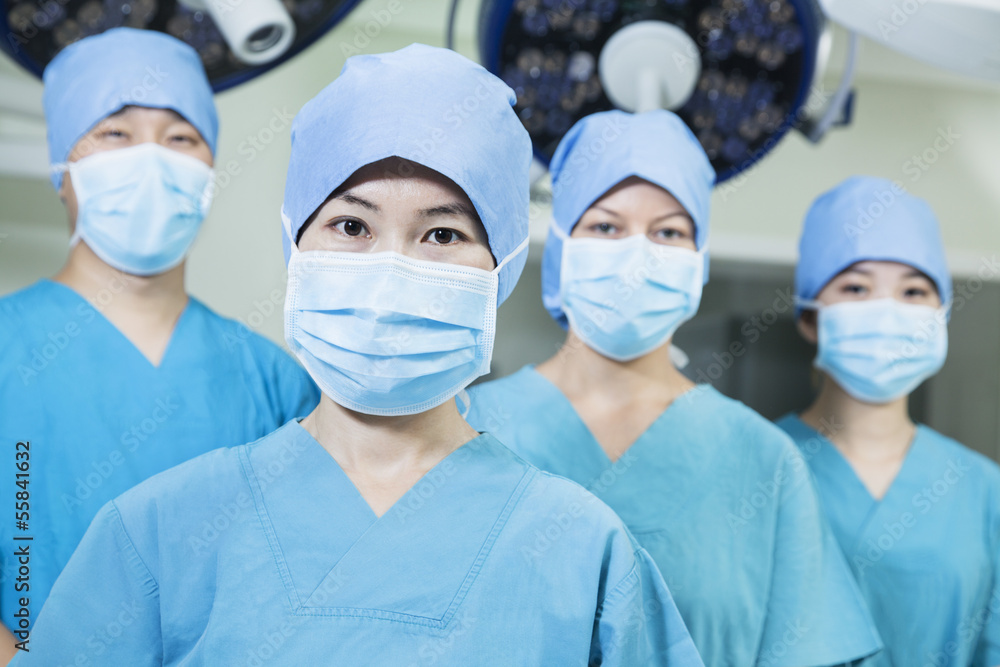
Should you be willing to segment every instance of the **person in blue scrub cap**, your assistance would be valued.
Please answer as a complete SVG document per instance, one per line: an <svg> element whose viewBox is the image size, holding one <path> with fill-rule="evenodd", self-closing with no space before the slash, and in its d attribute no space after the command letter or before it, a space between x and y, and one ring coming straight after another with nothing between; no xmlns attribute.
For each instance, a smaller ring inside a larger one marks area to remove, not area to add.
<svg viewBox="0 0 1000 667"><path fill-rule="evenodd" d="M317 404L319 393L306 373L283 350L234 321L220 317L186 293L184 260L209 207L218 122L211 89L196 51L177 40L160 33L121 28L82 40L62 50L44 71L44 100L53 183L66 206L73 237L68 259L60 272L0 300L0 439L22 449L4 458L0 496L9 508L22 501L31 522L17 526L13 510L0 518L0 537L7 546L17 537L31 536L30 590L16 585L20 562L11 549L0 551L0 656L4 664L36 618L54 582L101 506L137 483L165 469L224 444L234 445L265 435L292 418L303 416Z"/></svg>
<svg viewBox="0 0 1000 667"><path fill-rule="evenodd" d="M611 510L578 485L539 470L518 458L489 434L478 434L461 418L453 396L489 367L497 305L511 293L526 260L531 144L513 109L514 92L484 69L450 50L414 45L393 53L351 57L336 80L305 106L295 119L282 218L289 278L285 313L287 341L324 392L316 411L249 445L212 452L149 480L104 507L54 588L32 638L39 645L16 664L63 664L92 653L89 639L116 621L125 605L133 619L101 651L104 664L435 665L703 665L653 561ZM479 110L458 122L451 110L475 95Z"/></svg>
<svg viewBox="0 0 1000 667"><path fill-rule="evenodd" d="M933 665L939 667L995 667L1000 664L1000 466L908 416L908 395L943 366L947 350L947 320L954 296L937 219L929 205L890 180L856 175L819 197L805 216L795 280L799 331L818 348L815 365L822 375L818 396L804 412L783 417L778 423L797 442L815 477L824 511L875 618L886 650L866 665Z"/></svg>
<svg viewBox="0 0 1000 667"><path fill-rule="evenodd" d="M580 120L560 142L550 166L553 182L553 220L542 263L542 298L553 318L568 330L565 344L553 358L470 390L468 420L477 429L489 429L519 455L542 468L582 483L616 511L661 569L700 654L708 665L814 666L839 664L868 655L879 649L879 641L850 572L822 518L805 462L784 433L748 408L705 385L694 386L672 364L670 346L674 331L696 313L707 274L710 196L716 175L698 141L676 114L660 110L635 115L619 111L597 113Z"/></svg>

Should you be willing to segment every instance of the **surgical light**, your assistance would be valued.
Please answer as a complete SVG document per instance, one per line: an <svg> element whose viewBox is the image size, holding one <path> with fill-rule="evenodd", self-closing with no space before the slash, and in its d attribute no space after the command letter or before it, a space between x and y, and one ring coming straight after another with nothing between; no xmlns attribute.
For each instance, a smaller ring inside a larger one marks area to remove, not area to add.
<svg viewBox="0 0 1000 667"><path fill-rule="evenodd" d="M82 38L121 26L162 31L188 43L198 51L214 89L218 92L248 80L291 58L321 37L353 9L360 0L1 0L0 27L5 35L2 48L17 62L39 77L46 65L62 48Z"/></svg>
<svg viewBox="0 0 1000 667"><path fill-rule="evenodd" d="M768 152L792 127L806 127L804 109L814 83L826 19L812 0L484 0L480 12L479 41L482 63L508 83L517 92L517 111L533 140L537 158L547 163L564 133L583 115L614 108L636 111L658 108L672 109L692 128L711 160L720 182L746 169Z"/></svg>

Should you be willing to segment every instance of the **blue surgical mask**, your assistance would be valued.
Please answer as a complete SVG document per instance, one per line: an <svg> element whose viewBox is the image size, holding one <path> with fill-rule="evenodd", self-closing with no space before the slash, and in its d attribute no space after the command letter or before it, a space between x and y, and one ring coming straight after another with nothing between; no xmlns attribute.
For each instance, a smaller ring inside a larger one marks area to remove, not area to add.
<svg viewBox="0 0 1000 667"><path fill-rule="evenodd" d="M135 146L97 153L73 162L54 166L53 171L69 171L78 206L77 220L71 246L82 239L101 260L123 272L144 276L162 273L180 264L186 256L209 209L212 196L213 169L199 160L154 143L143 143Z"/></svg>
<svg viewBox="0 0 1000 667"><path fill-rule="evenodd" d="M285 310L285 337L289 346L323 392L336 403L357 412L383 416L417 414L442 404L489 370L495 332L499 272L507 262L527 247L527 239L491 272L471 267L417 260L393 252L367 253L317 251L301 252L292 245Z"/></svg>
<svg viewBox="0 0 1000 667"><path fill-rule="evenodd" d="M572 329L588 346L604 356L619 361L628 361L645 355L666 343L681 324L694 316L700 304L705 263L704 252L655 243L643 235L634 235L621 240L573 238L553 227L563 239L560 284L562 305Z"/></svg>
<svg viewBox="0 0 1000 667"><path fill-rule="evenodd" d="M868 403L887 403L909 394L926 379L934 374L943 366L947 352L947 309L903 303L892 298L824 304L811 301L799 302L801 307L818 309L818 353L813 365L827 374L852 397Z"/></svg>

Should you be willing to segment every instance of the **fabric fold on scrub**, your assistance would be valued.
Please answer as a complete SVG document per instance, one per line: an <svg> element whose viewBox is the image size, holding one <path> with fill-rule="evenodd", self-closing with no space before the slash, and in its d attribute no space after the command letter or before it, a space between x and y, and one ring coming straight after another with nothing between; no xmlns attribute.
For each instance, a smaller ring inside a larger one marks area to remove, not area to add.
<svg viewBox="0 0 1000 667"><path fill-rule="evenodd" d="M93 655L89 636L129 608L133 621L94 658L113 665L224 664L276 658L283 664L371 664L390 665L453 664L581 665L698 667L702 664L653 562L610 511L579 486L530 467L487 434L468 442L434 467L385 514L377 518L333 458L295 421L253 444L211 452L149 480L103 508L58 583L33 636L32 652L17 656L14 665L70 663L77 654ZM267 641L276 633L283 638L277 647Z"/></svg>
<svg viewBox="0 0 1000 667"><path fill-rule="evenodd" d="M777 422L793 439L812 470L823 509L871 611L886 649L863 663L867 667L897 667L901 665L933 665L943 667L994 667L1000 663L1000 466L924 425L919 427L896 479L881 500L875 500L830 440L791 413Z"/></svg>
<svg viewBox="0 0 1000 667"><path fill-rule="evenodd" d="M805 461L784 433L742 404L727 398L707 385L700 385L677 398L619 459L612 463L563 393L529 365L509 377L470 388L468 421L477 430L488 431L530 463L580 483L615 510L658 565L706 665L778 667L827 666L853 661L875 653L882 646L863 599L822 515Z"/></svg>

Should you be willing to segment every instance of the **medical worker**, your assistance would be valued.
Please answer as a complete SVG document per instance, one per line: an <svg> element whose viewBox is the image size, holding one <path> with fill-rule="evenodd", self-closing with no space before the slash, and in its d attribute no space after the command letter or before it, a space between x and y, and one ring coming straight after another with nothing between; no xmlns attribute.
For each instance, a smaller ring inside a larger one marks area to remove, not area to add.
<svg viewBox="0 0 1000 667"><path fill-rule="evenodd" d="M880 646L848 569L824 525L805 464L787 436L759 415L706 385L695 386L670 363L670 343L676 329L695 314L706 278L709 201L715 174L696 138L675 114L660 110L636 115L615 111L595 114L579 121L562 140L550 165L553 182L553 220L542 263L543 300L550 313L568 332L565 344L552 359L472 389L469 422L478 429L488 429L525 460L581 483L615 509L660 567L704 662L713 666L813 666L838 664L873 653Z"/></svg>
<svg viewBox="0 0 1000 667"><path fill-rule="evenodd" d="M489 434L478 434L461 418L453 397L489 367L497 306L510 294L524 265L527 246L530 141L512 108L516 96L499 79L452 51L415 44L395 53L351 57L337 80L306 105L295 119L282 218L289 272L285 338L324 392L317 411L249 445L211 452L144 483L103 507L58 583L37 624L33 650L16 664L64 664L79 655L98 656L90 641L128 609L131 623L101 648L103 664L172 664L393 665L702 665L656 566L612 511L576 484L540 471L518 458ZM476 114L456 115L468 99L478 100Z"/></svg>
<svg viewBox="0 0 1000 667"><path fill-rule="evenodd" d="M805 339L819 346L814 364L822 378L817 398L801 415L789 415L777 422L797 442L815 477L824 510L874 616L886 650L870 664L874 666L994 667L1000 664L1000 469L995 463L908 417L908 395L943 366L947 350L947 321L954 297L937 220L928 204L887 179L853 176L817 199L805 218L794 288L800 304L798 327Z"/></svg>
<svg viewBox="0 0 1000 667"><path fill-rule="evenodd" d="M196 51L161 33L121 28L83 40L64 49L44 71L44 99L53 182L67 208L73 238L67 263L58 274L0 300L0 440L3 444L0 533L0 619L21 640L96 512L110 499L152 475L223 444L236 445L264 435L290 419L307 414L318 402L318 392L307 375L288 354L237 322L220 317L185 292L184 260L208 209L218 123L211 90ZM9 654L11 636L4 630L0 642ZM17 547L30 548L30 557L15 554Z"/></svg>

